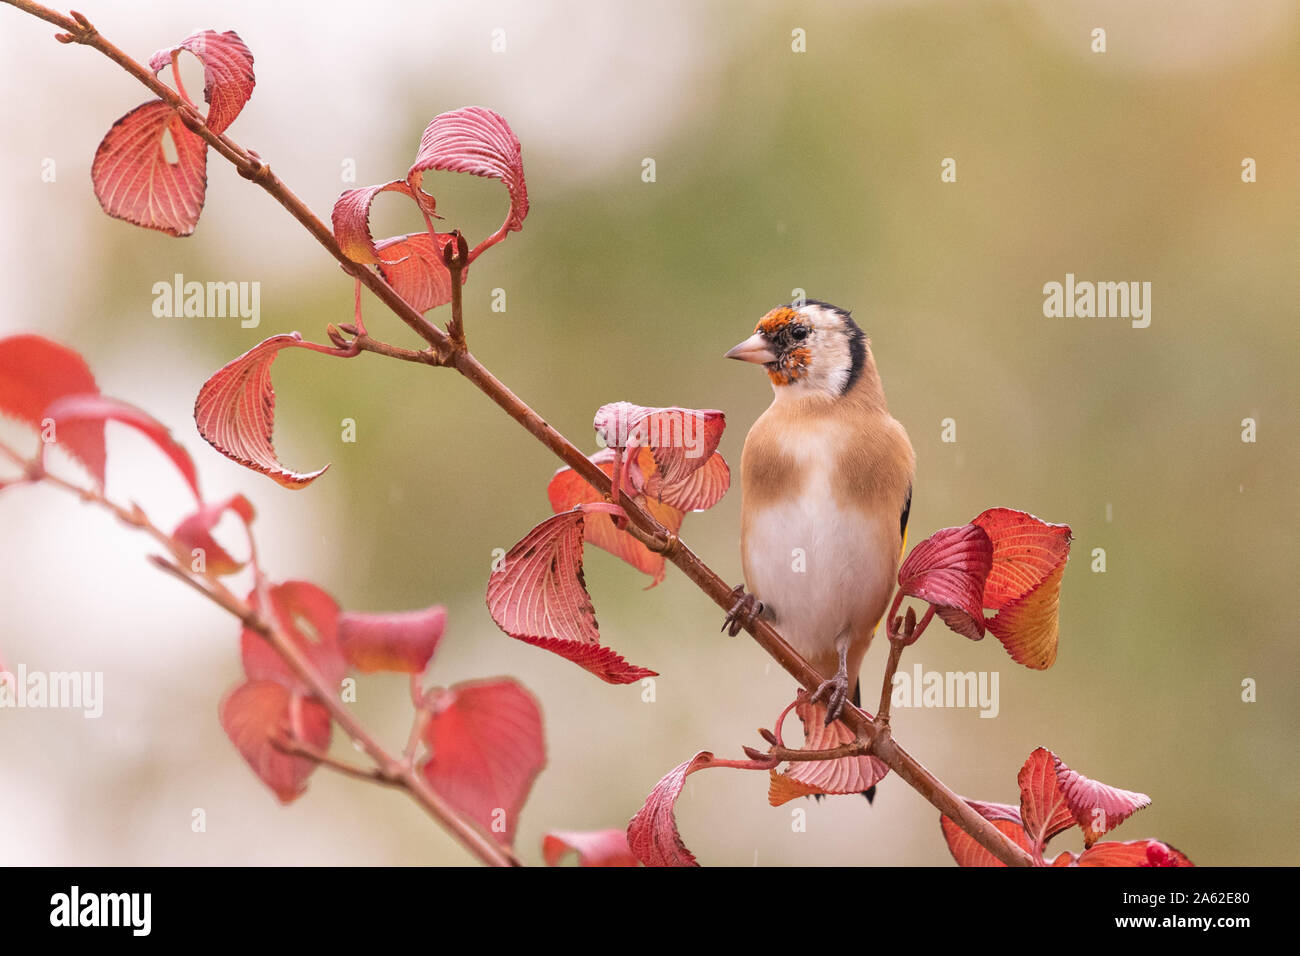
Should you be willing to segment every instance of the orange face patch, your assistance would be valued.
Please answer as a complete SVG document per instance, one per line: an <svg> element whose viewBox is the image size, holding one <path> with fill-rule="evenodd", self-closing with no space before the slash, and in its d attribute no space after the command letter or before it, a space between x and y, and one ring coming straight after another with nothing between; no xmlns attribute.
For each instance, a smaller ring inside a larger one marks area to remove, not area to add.
<svg viewBox="0 0 1300 956"><path fill-rule="evenodd" d="M802 377L806 370L811 356L810 350L806 347L798 347L789 350L782 355L779 361L775 365L766 367L772 382L777 385L788 385Z"/></svg>
<svg viewBox="0 0 1300 956"><path fill-rule="evenodd" d="M781 306L770 311L757 324L755 331L763 333L773 340L778 334L792 322L797 320L799 314L788 306Z"/></svg>

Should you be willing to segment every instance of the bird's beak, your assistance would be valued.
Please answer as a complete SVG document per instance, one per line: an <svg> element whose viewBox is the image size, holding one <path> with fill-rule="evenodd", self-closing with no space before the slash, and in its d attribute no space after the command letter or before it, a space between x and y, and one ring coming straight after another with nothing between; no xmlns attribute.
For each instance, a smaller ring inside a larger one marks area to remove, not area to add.
<svg viewBox="0 0 1300 956"><path fill-rule="evenodd" d="M756 333L727 352L724 357L760 364L767 364L777 361L777 357L771 350L769 343L762 333Z"/></svg>

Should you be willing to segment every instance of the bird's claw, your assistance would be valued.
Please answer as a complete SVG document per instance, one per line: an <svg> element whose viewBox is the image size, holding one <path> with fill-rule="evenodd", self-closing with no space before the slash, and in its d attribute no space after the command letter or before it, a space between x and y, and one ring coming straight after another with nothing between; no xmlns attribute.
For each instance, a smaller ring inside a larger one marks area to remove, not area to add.
<svg viewBox="0 0 1300 956"><path fill-rule="evenodd" d="M742 629L752 626L753 622L763 611L764 605L755 598L752 594L745 592L743 584L733 589L732 595L735 600L731 608L725 617L721 630L727 631L730 636L736 636Z"/></svg>
<svg viewBox="0 0 1300 956"><path fill-rule="evenodd" d="M839 671L834 677L824 680L810 698L810 702L815 703L825 700L826 704L826 716L824 724L828 726L840 716L849 697L850 689L847 674Z"/></svg>

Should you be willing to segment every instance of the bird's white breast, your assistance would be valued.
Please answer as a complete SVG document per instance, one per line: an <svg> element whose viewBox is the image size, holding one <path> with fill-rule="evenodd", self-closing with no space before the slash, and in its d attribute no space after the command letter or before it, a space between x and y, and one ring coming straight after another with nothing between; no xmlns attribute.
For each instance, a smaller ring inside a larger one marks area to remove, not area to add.
<svg viewBox="0 0 1300 956"><path fill-rule="evenodd" d="M836 637L849 631L858 632L858 643L865 645L869 630L879 619L890 596L897 562L897 516L873 515L862 509L837 503L835 491L837 452L842 436L829 428L802 431L783 449L795 458L801 479L799 491L780 500L763 502L748 513L741 549L747 587L768 607L781 634L824 675L833 673L837 664Z"/></svg>

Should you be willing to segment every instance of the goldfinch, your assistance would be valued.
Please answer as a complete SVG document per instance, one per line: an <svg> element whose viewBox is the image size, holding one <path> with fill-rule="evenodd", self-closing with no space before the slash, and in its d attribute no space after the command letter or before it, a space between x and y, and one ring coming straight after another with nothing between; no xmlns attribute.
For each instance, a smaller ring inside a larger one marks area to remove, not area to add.
<svg viewBox="0 0 1300 956"><path fill-rule="evenodd" d="M904 427L890 415L868 339L846 310L808 299L773 309L759 321L753 335L727 352L726 357L763 365L772 383L775 399L747 433L742 456L742 567L752 598L744 595L727 619L734 626L740 612L762 613L825 680L813 697L826 702L828 724L840 715L847 698L860 703L857 674L892 593L906 535L916 458Z"/></svg>

